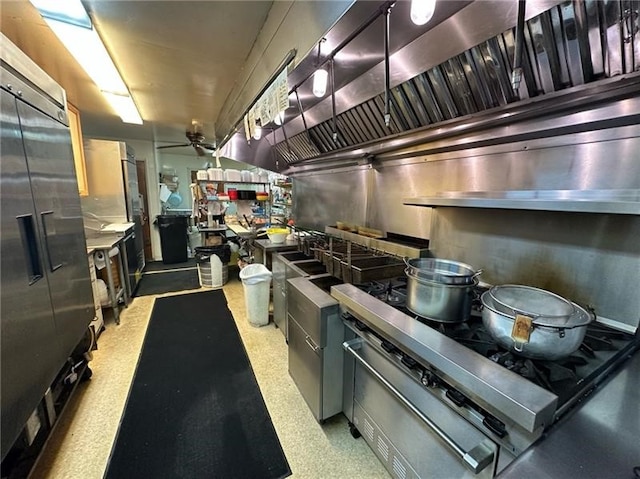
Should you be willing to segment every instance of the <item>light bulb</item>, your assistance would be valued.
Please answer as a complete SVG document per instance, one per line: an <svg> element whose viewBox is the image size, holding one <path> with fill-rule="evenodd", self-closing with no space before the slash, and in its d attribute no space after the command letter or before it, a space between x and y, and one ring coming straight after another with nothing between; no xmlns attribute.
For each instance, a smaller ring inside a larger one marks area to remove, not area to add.
<svg viewBox="0 0 640 479"><path fill-rule="evenodd" d="M260 126L256 125L254 129L253 139L259 140L261 137L262 133L262 129Z"/></svg>
<svg viewBox="0 0 640 479"><path fill-rule="evenodd" d="M410 16L413 23L417 25L423 25L427 23L433 16L435 9L436 0L412 0L411 3Z"/></svg>
<svg viewBox="0 0 640 479"><path fill-rule="evenodd" d="M312 89L314 96L320 98L324 96L326 92L328 76L327 70L323 69L317 69L313 76L313 85Z"/></svg>
<svg viewBox="0 0 640 479"><path fill-rule="evenodd" d="M275 124L279 126L283 125L284 115L285 114L284 110L278 113L274 119Z"/></svg>

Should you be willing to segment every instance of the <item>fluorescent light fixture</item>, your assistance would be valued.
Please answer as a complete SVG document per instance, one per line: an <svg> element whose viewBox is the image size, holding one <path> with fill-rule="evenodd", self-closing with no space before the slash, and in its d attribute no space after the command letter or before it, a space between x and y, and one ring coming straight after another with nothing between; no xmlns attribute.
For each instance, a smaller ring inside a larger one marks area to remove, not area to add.
<svg viewBox="0 0 640 479"><path fill-rule="evenodd" d="M262 134L262 130L261 126L257 125L256 125L254 129L253 138L257 140L260 140Z"/></svg>
<svg viewBox="0 0 640 479"><path fill-rule="evenodd" d="M86 28L91 30L92 26L91 21L84 8L80 0L30 0L32 4L36 7L45 19L51 19Z"/></svg>
<svg viewBox="0 0 640 479"><path fill-rule="evenodd" d="M139 124L143 124L142 118L140 116L133 100L128 94L122 95L103 91L102 94L111 106L121 118L124 123Z"/></svg>
<svg viewBox="0 0 640 479"><path fill-rule="evenodd" d="M427 23L433 16L435 10L436 0L412 0L411 3L410 13L410 17L413 23L417 25L423 25Z"/></svg>
<svg viewBox="0 0 640 479"><path fill-rule="evenodd" d="M323 69L317 69L313 75L313 84L312 89L314 96L320 98L324 96L326 92L328 76L327 70Z"/></svg>
<svg viewBox="0 0 640 479"><path fill-rule="evenodd" d="M29 0L38 9L49 26L97 86L124 122L142 124L142 120L124 82L85 10L79 0Z"/></svg>

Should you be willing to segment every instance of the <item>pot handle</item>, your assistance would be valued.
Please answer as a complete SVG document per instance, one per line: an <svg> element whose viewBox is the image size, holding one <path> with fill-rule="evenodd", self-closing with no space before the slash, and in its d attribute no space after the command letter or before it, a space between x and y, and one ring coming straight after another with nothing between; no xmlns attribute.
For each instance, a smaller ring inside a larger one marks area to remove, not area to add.
<svg viewBox="0 0 640 479"><path fill-rule="evenodd" d="M474 273L471 277L471 278L475 278L482 274L483 273L483 269L480 269Z"/></svg>
<svg viewBox="0 0 640 479"><path fill-rule="evenodd" d="M522 352L525 344L529 343L530 336L533 329L533 319L528 316L517 314L514 321L511 333L511 338L513 339L515 351Z"/></svg>

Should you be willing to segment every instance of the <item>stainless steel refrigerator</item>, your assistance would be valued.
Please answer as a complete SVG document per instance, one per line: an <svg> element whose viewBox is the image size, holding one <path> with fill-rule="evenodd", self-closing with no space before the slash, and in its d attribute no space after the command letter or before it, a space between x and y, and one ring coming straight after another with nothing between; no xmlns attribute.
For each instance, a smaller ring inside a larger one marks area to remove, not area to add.
<svg viewBox="0 0 640 479"><path fill-rule="evenodd" d="M130 293L135 290L145 264L143 233L142 199L138 186L135 151L124 142L92 139L84 141L84 149L89 196L82 197L82 209L88 224L96 225L96 230L113 231L108 225L133 223L131 231L123 231L126 247Z"/></svg>
<svg viewBox="0 0 640 479"><path fill-rule="evenodd" d="M1 402L1 451L3 460L29 421L31 433L42 424L33 414L42 402L45 393L85 335L94 315L94 308L81 209L67 117L65 91L0 33L2 64L0 71L0 120L1 124L0 167L0 220Z"/></svg>

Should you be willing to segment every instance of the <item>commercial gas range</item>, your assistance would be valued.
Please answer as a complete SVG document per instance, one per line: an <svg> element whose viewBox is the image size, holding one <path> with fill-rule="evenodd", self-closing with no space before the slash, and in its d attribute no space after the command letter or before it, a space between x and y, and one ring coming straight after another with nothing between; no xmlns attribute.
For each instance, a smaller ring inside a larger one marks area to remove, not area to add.
<svg viewBox="0 0 640 479"><path fill-rule="evenodd" d="M331 287L331 294L338 302L347 333L343 347L346 351L343 409L351 423L354 436L361 434L394 477L494 477L559 421L615 369L638 349L638 338L596 323L589 326L584 342L578 351L566 359L554 362L521 358L500 347L482 325L479 301L474 307L469 321L452 324L435 323L416 316L405 308L406 277L358 285L344 284Z"/></svg>

